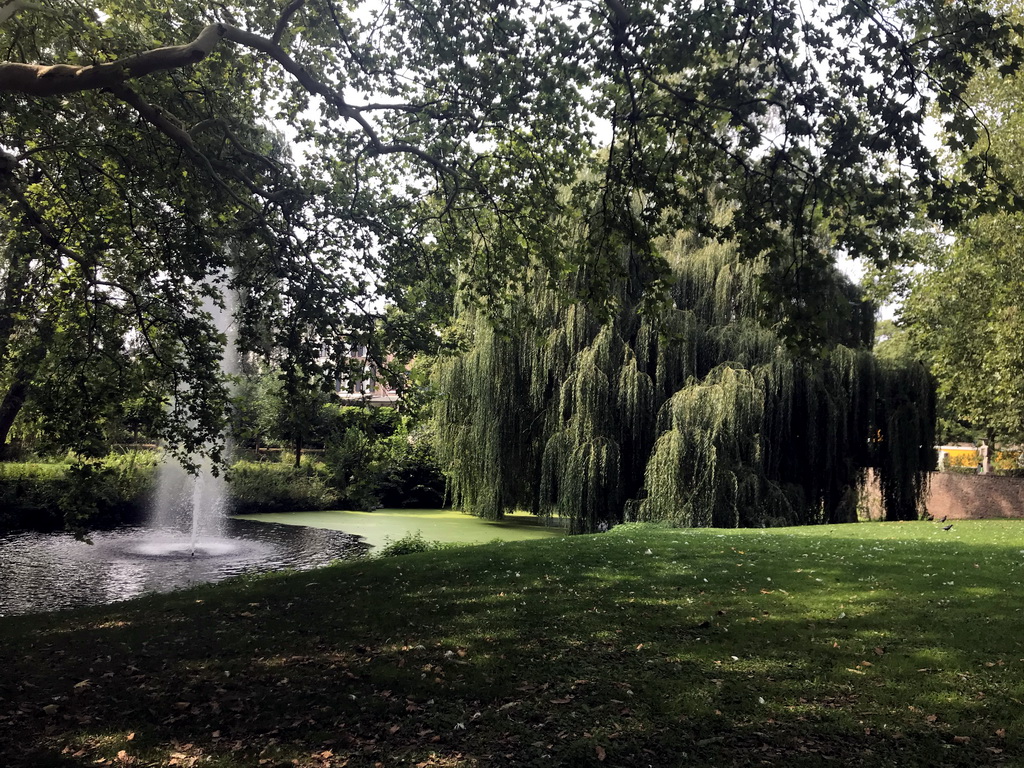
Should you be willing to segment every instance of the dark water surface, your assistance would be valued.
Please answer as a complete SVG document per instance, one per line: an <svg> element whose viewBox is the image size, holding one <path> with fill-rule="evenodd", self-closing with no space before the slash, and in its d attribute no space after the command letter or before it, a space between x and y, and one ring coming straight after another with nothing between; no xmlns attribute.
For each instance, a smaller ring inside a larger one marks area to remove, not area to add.
<svg viewBox="0 0 1024 768"><path fill-rule="evenodd" d="M190 535L167 529L157 531L139 526L90 533L91 545L76 540L69 533L28 533L0 534L0 616L40 612L115 602L151 592L166 592L202 583L210 583L246 573L313 568L366 552L367 546L356 537L338 531L230 519L225 521L223 537L199 539L193 556Z"/></svg>

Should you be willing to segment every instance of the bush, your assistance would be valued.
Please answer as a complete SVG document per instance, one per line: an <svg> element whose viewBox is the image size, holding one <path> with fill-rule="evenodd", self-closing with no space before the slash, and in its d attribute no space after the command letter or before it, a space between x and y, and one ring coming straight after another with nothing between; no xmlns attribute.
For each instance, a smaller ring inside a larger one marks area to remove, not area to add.
<svg viewBox="0 0 1024 768"><path fill-rule="evenodd" d="M106 527L126 522L137 522L144 517L155 483L157 455L149 451L133 451L121 454L112 454L101 460L91 461L69 458L59 462L0 462L0 529L27 528L41 530L52 530L64 527Z"/></svg>
<svg viewBox="0 0 1024 768"><path fill-rule="evenodd" d="M387 464L383 467L378 480L379 491L382 506L393 508L438 508L443 506L445 501L445 478L429 441L424 439L412 441L403 440L401 445L394 446L387 455Z"/></svg>
<svg viewBox="0 0 1024 768"><path fill-rule="evenodd" d="M459 545L450 544L437 541L428 541L424 539L421 532L407 534L396 540L387 539L387 543L376 552L378 557L394 557L423 552L427 552L452 548Z"/></svg>
<svg viewBox="0 0 1024 768"><path fill-rule="evenodd" d="M349 428L338 441L325 449L324 460L331 467L332 483L347 506L357 509L371 510L382 507L397 508L434 508L443 506L445 481L429 441L423 437L412 438L402 430L390 436L375 438L356 428Z"/></svg>
<svg viewBox="0 0 1024 768"><path fill-rule="evenodd" d="M62 464L17 463L0 463L0 529L27 528L53 529L63 526L63 515L58 503L62 496L63 478L67 466Z"/></svg>
<svg viewBox="0 0 1024 768"><path fill-rule="evenodd" d="M241 461L235 463L228 472L228 485L232 511L239 514L329 509L338 508L341 502L339 495L330 485L331 473L323 462L305 459L299 468L284 463Z"/></svg>
<svg viewBox="0 0 1024 768"><path fill-rule="evenodd" d="M946 466L942 471L949 474L972 475L978 474L977 467L951 465L953 466Z"/></svg>

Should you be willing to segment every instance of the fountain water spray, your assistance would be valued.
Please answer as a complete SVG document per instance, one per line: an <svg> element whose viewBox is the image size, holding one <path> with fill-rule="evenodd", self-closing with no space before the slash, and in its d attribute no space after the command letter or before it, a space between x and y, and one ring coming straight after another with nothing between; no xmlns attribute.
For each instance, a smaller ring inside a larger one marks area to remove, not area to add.
<svg viewBox="0 0 1024 768"><path fill-rule="evenodd" d="M171 459L162 462L158 471L157 490L149 524L155 529L153 540L145 545L156 554L181 554L186 547L189 555L194 557L198 551L202 554L218 554L225 547L222 531L226 509L227 487L223 474L214 474L212 461L207 457L199 457L197 473L187 473L178 462ZM217 331L225 336L227 340L221 362L222 372L233 375L237 369L237 356L233 323L234 297L228 292L225 296L224 307L219 307L210 299L205 300L202 308L213 317ZM180 534L188 534L187 543L181 541ZM166 537L161 545L160 537Z"/></svg>

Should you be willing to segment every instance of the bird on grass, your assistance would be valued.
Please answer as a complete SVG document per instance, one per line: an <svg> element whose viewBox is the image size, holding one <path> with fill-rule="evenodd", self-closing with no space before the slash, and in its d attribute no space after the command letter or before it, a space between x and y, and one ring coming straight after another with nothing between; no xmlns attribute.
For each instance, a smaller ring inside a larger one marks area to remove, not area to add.
<svg viewBox="0 0 1024 768"><path fill-rule="evenodd" d="M949 525L943 526L943 530L948 531L953 527L953 524L951 522Z"/></svg>
<svg viewBox="0 0 1024 768"><path fill-rule="evenodd" d="M946 522L947 516L948 515L944 515L940 521L938 522L942 523Z"/></svg>

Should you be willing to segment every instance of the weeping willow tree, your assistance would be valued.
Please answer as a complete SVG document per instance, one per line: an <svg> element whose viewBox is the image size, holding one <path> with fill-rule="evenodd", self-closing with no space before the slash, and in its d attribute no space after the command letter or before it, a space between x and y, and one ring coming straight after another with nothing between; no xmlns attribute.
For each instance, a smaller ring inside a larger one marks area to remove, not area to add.
<svg viewBox="0 0 1024 768"><path fill-rule="evenodd" d="M925 473L933 460L934 392L928 373L918 364L880 363L870 354L874 312L844 276L834 271L823 288L834 311L819 320L818 336L827 342L811 352L795 350L775 331L784 313L764 300L764 263L739 259L733 247L681 234L665 245L671 276L670 299L654 312L630 291L629 258L624 256L622 287L612 311L571 301L573 291L538 280L522 285L521 313L498 324L480 308L467 308L459 321L467 339L464 351L438 364L437 383L443 395L437 417L443 463L447 466L454 503L469 512L493 520L516 508L568 518L572 532L595 531L601 522L668 521L681 527L791 525L853 521L868 467L878 474L888 519L917 519ZM588 280L585 269L572 279Z"/></svg>

